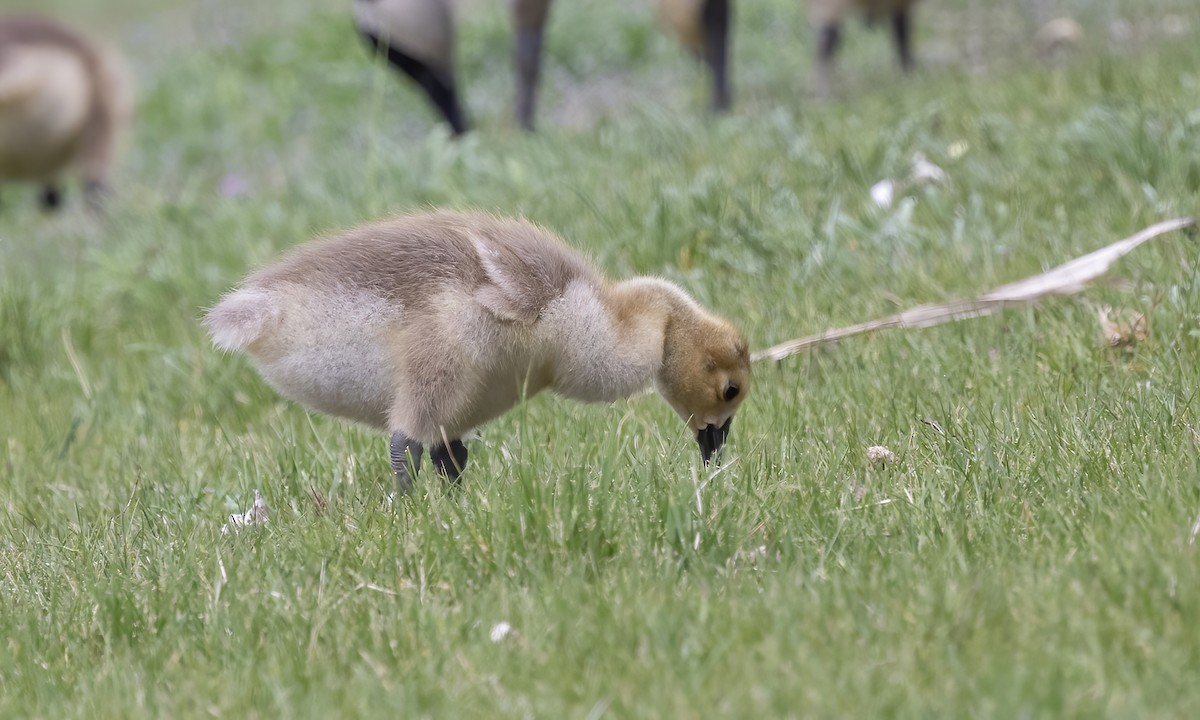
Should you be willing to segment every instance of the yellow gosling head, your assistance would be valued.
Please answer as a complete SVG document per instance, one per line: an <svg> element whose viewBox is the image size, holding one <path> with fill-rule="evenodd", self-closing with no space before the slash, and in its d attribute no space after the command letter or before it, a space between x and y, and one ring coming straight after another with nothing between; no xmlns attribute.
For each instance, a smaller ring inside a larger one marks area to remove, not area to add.
<svg viewBox="0 0 1200 720"><path fill-rule="evenodd" d="M741 331L728 322L694 307L686 307L673 312L665 330L663 360L657 384L660 392L695 434L703 459L706 464L716 455L728 437L733 417L750 390L752 378L747 341Z"/></svg>

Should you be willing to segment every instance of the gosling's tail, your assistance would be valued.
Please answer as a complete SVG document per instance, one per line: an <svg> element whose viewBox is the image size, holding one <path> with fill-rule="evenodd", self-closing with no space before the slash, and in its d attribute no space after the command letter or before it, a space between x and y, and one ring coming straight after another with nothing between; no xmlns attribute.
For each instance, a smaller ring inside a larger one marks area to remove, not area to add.
<svg viewBox="0 0 1200 720"><path fill-rule="evenodd" d="M204 316L203 322L215 346L226 351L243 351L260 338L278 322L280 311L277 298L270 291L254 288L243 288L228 294Z"/></svg>

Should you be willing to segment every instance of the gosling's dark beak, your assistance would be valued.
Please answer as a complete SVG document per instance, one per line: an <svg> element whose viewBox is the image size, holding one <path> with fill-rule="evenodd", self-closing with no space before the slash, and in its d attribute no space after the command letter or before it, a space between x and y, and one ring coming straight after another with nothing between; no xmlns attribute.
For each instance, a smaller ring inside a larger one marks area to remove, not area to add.
<svg viewBox="0 0 1200 720"><path fill-rule="evenodd" d="M697 441L699 445L703 461L707 466L718 453L728 437L732 420L732 416L722 426L708 425L697 431Z"/></svg>

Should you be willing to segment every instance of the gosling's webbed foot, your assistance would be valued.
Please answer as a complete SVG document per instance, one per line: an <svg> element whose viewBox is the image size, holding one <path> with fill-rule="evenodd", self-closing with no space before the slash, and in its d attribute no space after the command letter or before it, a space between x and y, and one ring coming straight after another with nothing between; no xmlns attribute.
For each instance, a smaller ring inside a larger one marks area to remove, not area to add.
<svg viewBox="0 0 1200 720"><path fill-rule="evenodd" d="M410 494L413 486L413 481L419 470L424 447L419 443L406 437L401 433L397 432L392 435L390 446L390 459L394 475L395 489L398 494Z"/></svg>
<svg viewBox="0 0 1200 720"><path fill-rule="evenodd" d="M453 482L458 480L467 463L468 453L467 448L460 439L451 440L448 446L439 444L431 450L431 461L435 470Z"/></svg>

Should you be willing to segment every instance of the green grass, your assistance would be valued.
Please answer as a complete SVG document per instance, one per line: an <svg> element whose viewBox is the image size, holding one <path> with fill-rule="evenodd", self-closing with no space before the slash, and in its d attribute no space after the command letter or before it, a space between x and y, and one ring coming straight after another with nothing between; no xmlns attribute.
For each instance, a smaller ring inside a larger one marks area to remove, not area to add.
<svg viewBox="0 0 1200 720"><path fill-rule="evenodd" d="M0 717L751 717L774 716L1188 717L1200 714L1200 546L1193 543L1200 504L1200 279L1195 238L1167 237L1123 260L1117 273L1132 284L942 328L861 338L759 369L719 473L705 474L680 423L657 397L592 407L541 396L482 430L461 488L449 491L426 474L415 496L391 503L385 438L302 410L273 394L244 359L214 352L197 323L200 313L249 269L309 236L393 211L444 205L526 215L557 230L615 276L649 272L672 278L744 327L756 347L928 301L962 297L1064 261L1166 217L1200 211L1200 44L1161 31L1168 10L1200 30L1200 15L1186 2L1112 2L1085 16L1092 44L1063 69L1044 69L1027 56L1036 18L948 0L920 7L922 72L898 81L883 34L850 28L839 100L818 105L804 95L811 47L797 2L739 3L735 46L737 111L716 121L703 116L704 76L641 15L579 2L556 6L540 135L514 131L504 14L494 2L466 18L459 55L477 133L453 144L412 89L371 64L337 12L290 17L286 35L268 35L269 15L237 27L234 41L195 32L174 48L152 29L229 19L213 8L146 15L145 2L110 16L141 76L140 113L108 221L97 227L74 202L61 217L41 217L30 189L4 187L0 247ZM945 168L952 182L916 191L887 211L873 207L866 192L877 179L903 175L916 151ZM1101 303L1148 312L1152 337L1129 352L1103 347L1093 306ZM258 488L272 510L269 526L223 537L226 516L247 506ZM603 81L622 88L617 106L571 108ZM864 451L881 443L900 456L895 466L870 470ZM1108 43L1110 24L1130 16L1134 40ZM221 196L226 175L245 180L245 196ZM517 631L499 643L488 635L503 620Z"/></svg>

